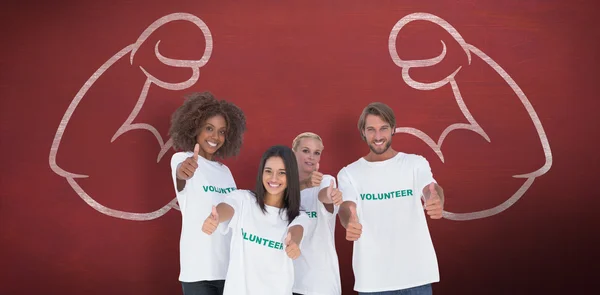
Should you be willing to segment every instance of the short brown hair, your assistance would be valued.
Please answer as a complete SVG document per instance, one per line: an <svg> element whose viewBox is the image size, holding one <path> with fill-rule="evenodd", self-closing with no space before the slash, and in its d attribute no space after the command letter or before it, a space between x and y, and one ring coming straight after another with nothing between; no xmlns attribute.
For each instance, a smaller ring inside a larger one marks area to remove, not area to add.
<svg viewBox="0 0 600 295"><path fill-rule="evenodd" d="M396 121L394 113L392 109L387 105L383 103L379 102L373 102L368 105L364 108L360 117L358 121L358 129L360 133L361 138L366 141L366 138L363 133L365 128L367 115L375 115L380 117L384 121L388 123L394 129L396 125Z"/></svg>
<svg viewBox="0 0 600 295"><path fill-rule="evenodd" d="M243 111L238 107L232 103L224 100L218 100L209 92L195 93L188 94L183 104L172 115L169 134L173 140L173 147L177 150L192 151L197 142L196 138L200 129L205 123L207 119L217 115L223 116L227 124L224 144L216 151L215 156L222 159L237 155L240 151L243 139L243 134L246 129L246 120Z"/></svg>

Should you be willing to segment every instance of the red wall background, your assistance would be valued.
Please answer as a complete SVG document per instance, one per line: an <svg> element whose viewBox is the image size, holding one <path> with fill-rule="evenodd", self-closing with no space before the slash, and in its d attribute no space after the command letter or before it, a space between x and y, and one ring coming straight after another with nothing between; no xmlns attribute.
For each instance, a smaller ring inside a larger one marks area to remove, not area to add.
<svg viewBox="0 0 600 295"><path fill-rule="evenodd" d="M325 150L320 167L323 172L336 175L340 168L369 152L356 131L356 122L363 107L371 101L384 101L396 111L399 127L418 128L436 141L447 125L465 122L449 84L430 91L413 89L405 82L387 47L391 29L404 16L418 12L433 14L453 26L466 42L478 48L496 62L523 92L543 127L551 154L545 152L530 113L507 83L482 59L472 54L471 62L452 35L432 22L412 22L401 30L395 45L401 60L429 59L441 54L443 40L447 51L443 60L434 66L409 70L412 78L423 83L439 81L461 66L455 77L466 106L490 140L468 130L455 130L446 137L442 146L443 162L427 144L415 136L401 132L394 137L394 149L425 155L447 195L446 210L453 213L472 213L508 203L506 210L488 217L462 221L445 219L429 222L440 265L441 282L434 285L434 294L590 294L598 272L597 215L600 193L597 180L598 154L598 30L595 1L267 1L260 4L236 1L61 1L57 3L34 1L3 4L0 14L2 33L0 83L1 172L0 219L0 294L180 294L178 255L180 212L165 206L174 199L168 165L172 149L156 162L161 149L156 136L147 130L131 130L110 141L135 107L147 77L140 67L163 82L184 82L193 74L190 68L165 65L154 55L156 42L162 55L178 60L200 60L206 44L201 30L189 21L172 21L153 31L131 59L128 53L98 76L93 74L116 53L132 43L157 19L175 13L187 13L201 19L212 33L212 52L207 63L199 69L199 79L184 89L170 90L151 84L144 104L133 123L149 123L166 142L169 118L186 93L207 90L242 107L248 118L248 129L240 157L226 161L241 189L252 187L260 154L272 144L289 144L300 131L315 131L324 138ZM339 225L336 237L344 294L352 294L351 246ZM550 170L536 178L518 201L505 203L526 180L512 177L542 168L552 158ZM98 204L111 209L115 218L93 208L72 188L75 184ZM95 79L76 106L69 107L89 79ZM58 168L88 177L68 181ZM59 127L68 109L73 111L66 124Z"/></svg>

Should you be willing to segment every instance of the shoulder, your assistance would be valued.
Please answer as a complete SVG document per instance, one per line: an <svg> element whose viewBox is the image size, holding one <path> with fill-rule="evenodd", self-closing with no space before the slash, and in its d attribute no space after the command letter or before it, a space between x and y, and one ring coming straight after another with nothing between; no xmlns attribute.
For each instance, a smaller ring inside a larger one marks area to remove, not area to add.
<svg viewBox="0 0 600 295"><path fill-rule="evenodd" d="M229 173L230 175L231 173L231 171L228 166L221 162L217 162L217 163L221 169Z"/></svg>
<svg viewBox="0 0 600 295"><path fill-rule="evenodd" d="M412 169L426 168L430 168L429 163L426 158L420 155L416 154L412 154L398 153L398 155L396 156L398 163L409 164L406 166L414 168Z"/></svg>
<svg viewBox="0 0 600 295"><path fill-rule="evenodd" d="M227 195L228 197L244 201L250 200L254 200L256 198L255 197L254 193L248 190L234 190Z"/></svg>
<svg viewBox="0 0 600 295"><path fill-rule="evenodd" d="M177 152L173 154L171 158L171 165L176 164L178 164L182 162L187 158L191 156L192 156L193 153L189 152Z"/></svg>
<svg viewBox="0 0 600 295"><path fill-rule="evenodd" d="M361 158L343 167L338 173L338 179L340 176L343 177L347 175L345 174L349 174L358 169L360 170L362 165L361 164L362 161L365 161Z"/></svg>

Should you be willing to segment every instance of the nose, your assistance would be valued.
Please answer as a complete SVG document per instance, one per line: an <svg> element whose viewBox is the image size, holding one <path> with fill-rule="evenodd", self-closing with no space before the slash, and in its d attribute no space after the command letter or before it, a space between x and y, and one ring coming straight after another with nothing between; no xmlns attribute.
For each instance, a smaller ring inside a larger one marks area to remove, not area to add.
<svg viewBox="0 0 600 295"><path fill-rule="evenodd" d="M269 180L273 182L276 182L277 180L277 173L272 173Z"/></svg>
<svg viewBox="0 0 600 295"><path fill-rule="evenodd" d="M220 132L216 130L213 130L210 135L210 138L214 140L221 139L222 136Z"/></svg>

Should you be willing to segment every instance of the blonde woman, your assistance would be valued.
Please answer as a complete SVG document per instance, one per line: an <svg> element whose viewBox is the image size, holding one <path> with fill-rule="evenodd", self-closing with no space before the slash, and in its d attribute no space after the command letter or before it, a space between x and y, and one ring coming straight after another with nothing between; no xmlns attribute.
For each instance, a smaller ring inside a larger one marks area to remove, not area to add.
<svg viewBox="0 0 600 295"><path fill-rule="evenodd" d="M301 194L301 207L316 225L312 234L304 238L302 248L302 255L294 261L295 280L293 290L295 294L310 295L314 294L325 295L341 295L341 287L338 260L334 240L334 233L336 217L338 207L342 202L342 193L336 187L335 178L330 175L325 175L319 172L319 163L324 147L321 137L314 133L306 132L298 135L293 141L292 146L298 165Z"/></svg>

